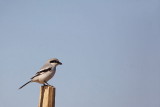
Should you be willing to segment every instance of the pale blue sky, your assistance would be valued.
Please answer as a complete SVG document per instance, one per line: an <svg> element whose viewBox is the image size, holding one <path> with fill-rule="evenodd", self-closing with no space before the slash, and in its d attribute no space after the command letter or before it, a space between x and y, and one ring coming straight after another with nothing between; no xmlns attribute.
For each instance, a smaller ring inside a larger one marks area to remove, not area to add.
<svg viewBox="0 0 160 107"><path fill-rule="evenodd" d="M40 84L32 83L20 90L17 89L31 78L40 68L47 59L55 57L58 58L63 64L62 66L58 66L56 75L48 82L56 87L56 107L160 107L160 25L160 0L0 0L0 72L1 70L0 81L1 86L0 93L0 107L36 107L38 103Z"/></svg>

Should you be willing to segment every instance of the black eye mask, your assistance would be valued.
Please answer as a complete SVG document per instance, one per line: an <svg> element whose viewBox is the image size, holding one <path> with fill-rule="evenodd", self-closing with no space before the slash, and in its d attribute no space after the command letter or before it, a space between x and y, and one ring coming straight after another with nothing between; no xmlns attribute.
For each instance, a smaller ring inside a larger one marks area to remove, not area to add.
<svg viewBox="0 0 160 107"><path fill-rule="evenodd" d="M58 63L60 62L56 60L52 60L52 61L49 62L51 63Z"/></svg>

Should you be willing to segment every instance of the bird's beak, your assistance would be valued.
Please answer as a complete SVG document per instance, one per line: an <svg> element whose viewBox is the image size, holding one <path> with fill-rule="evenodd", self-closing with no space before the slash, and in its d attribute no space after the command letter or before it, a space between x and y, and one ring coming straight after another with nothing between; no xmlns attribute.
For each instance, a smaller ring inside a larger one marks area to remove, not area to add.
<svg viewBox="0 0 160 107"><path fill-rule="evenodd" d="M59 65L62 65L61 61L60 63L59 61Z"/></svg>

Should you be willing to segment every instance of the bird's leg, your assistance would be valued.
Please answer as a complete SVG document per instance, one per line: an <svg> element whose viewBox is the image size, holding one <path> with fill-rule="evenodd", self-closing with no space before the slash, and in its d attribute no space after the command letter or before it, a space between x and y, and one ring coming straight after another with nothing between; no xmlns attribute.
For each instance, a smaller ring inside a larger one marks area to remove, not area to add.
<svg viewBox="0 0 160 107"><path fill-rule="evenodd" d="M50 86L52 85L49 84L45 81L46 84Z"/></svg>

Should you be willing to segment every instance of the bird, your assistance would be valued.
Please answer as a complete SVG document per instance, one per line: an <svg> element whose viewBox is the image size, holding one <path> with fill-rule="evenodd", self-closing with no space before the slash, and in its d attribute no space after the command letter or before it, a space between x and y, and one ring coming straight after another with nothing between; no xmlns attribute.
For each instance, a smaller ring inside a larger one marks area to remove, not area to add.
<svg viewBox="0 0 160 107"><path fill-rule="evenodd" d="M63 65L62 64L57 58L52 58L48 60L47 61L35 75L31 78L30 77L30 81L29 81L20 87L19 89L23 88L23 87L32 82L36 82L44 85L50 85L46 82L48 81L53 77L56 71L56 67L59 65Z"/></svg>

